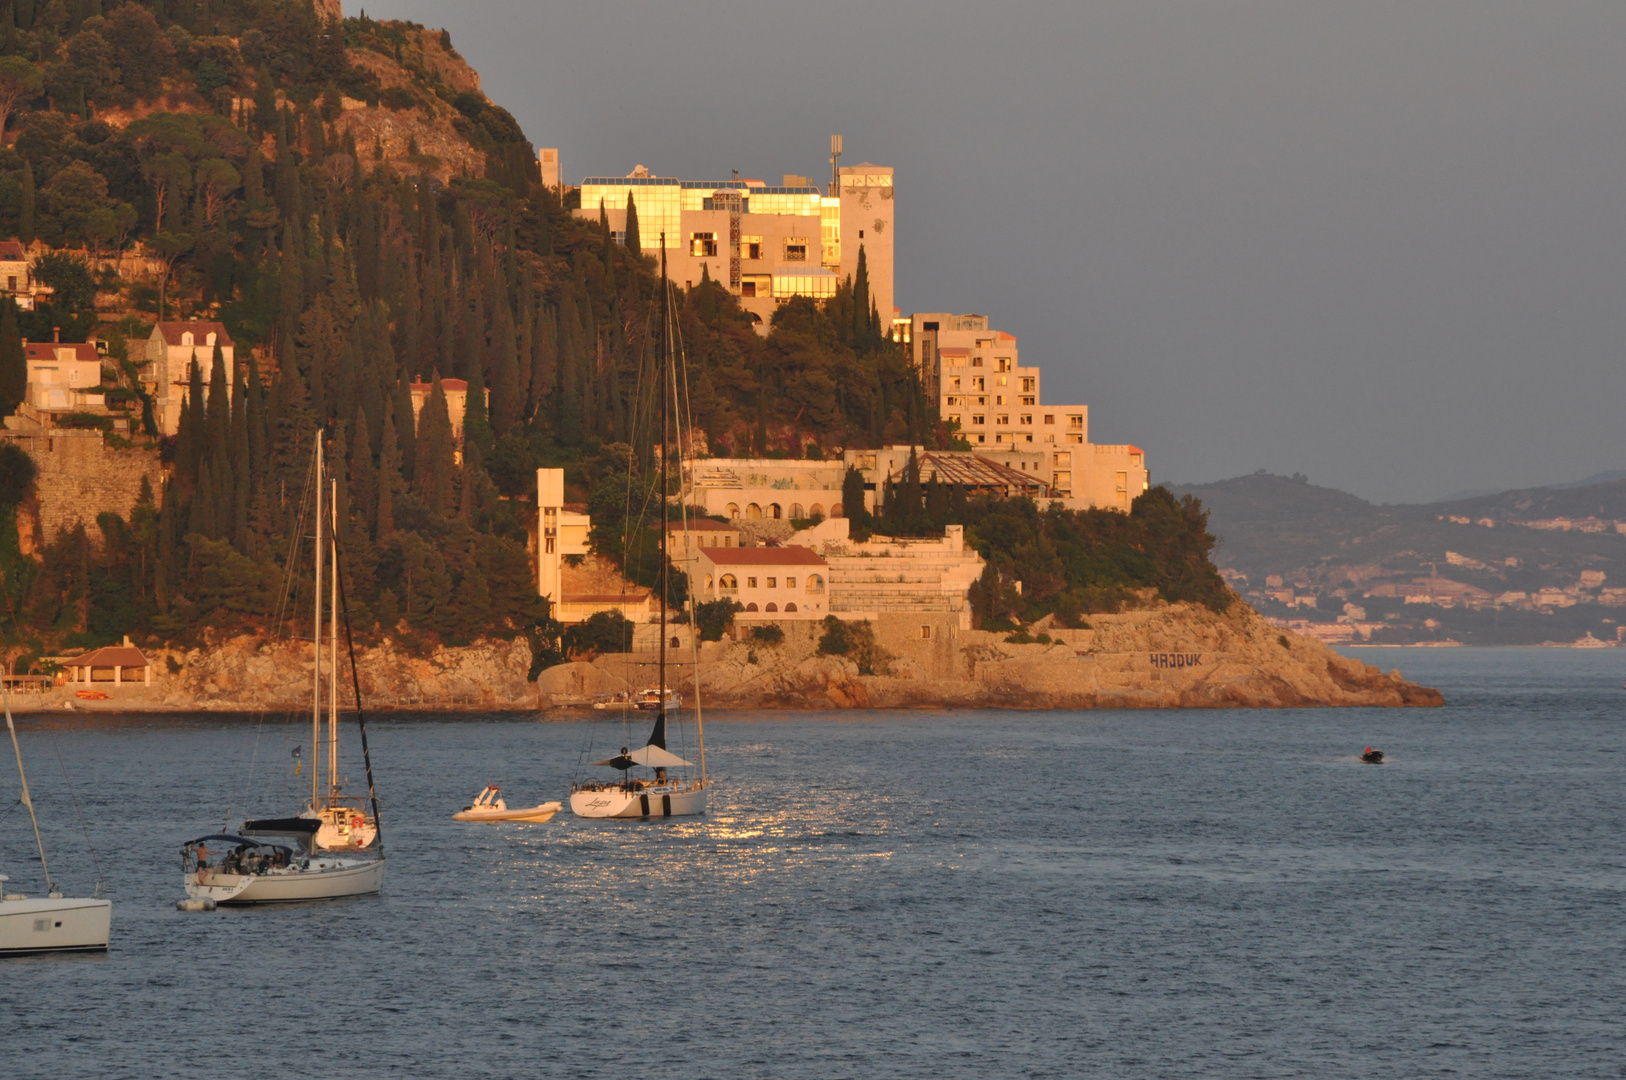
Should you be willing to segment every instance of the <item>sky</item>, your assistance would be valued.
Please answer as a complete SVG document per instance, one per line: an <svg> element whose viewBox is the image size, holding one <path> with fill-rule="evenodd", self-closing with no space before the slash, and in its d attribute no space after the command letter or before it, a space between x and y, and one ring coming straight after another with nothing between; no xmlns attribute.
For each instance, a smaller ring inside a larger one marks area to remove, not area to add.
<svg viewBox="0 0 1626 1080"><path fill-rule="evenodd" d="M792 4L705 2L543 4L530 0L386 0L366 11L442 28L535 145L559 147L564 180L628 173L636 164L679 178L828 176L828 135L844 135L843 163L870 161L896 168L897 303L901 309L981 313L1018 338L1023 363L1042 365L1046 402L1089 404L1092 442L1142 446L1155 481L1207 482L1268 468L1388 503L1566 481L1626 465L1626 4L1613 3L1387 2L1000 2L877 0Z"/></svg>

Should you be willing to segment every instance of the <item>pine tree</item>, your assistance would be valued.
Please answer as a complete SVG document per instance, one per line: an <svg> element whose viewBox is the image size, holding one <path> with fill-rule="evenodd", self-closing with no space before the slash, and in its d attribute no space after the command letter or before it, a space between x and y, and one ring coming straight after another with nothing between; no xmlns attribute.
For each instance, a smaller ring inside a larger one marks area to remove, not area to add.
<svg viewBox="0 0 1626 1080"><path fill-rule="evenodd" d="M229 538L240 552L248 553L251 547L249 519L253 485L251 444L249 414L249 390L246 382L239 375L235 381L231 410L230 452L232 471L231 503L232 509Z"/></svg>
<svg viewBox="0 0 1626 1080"><path fill-rule="evenodd" d="M26 396L28 376L25 349L20 335L17 308L14 301L8 298L0 302L0 416L10 416Z"/></svg>
<svg viewBox="0 0 1626 1080"><path fill-rule="evenodd" d="M627 199L626 212L625 245L634 255L641 256L642 250L640 230L636 207L631 191L629 191Z"/></svg>

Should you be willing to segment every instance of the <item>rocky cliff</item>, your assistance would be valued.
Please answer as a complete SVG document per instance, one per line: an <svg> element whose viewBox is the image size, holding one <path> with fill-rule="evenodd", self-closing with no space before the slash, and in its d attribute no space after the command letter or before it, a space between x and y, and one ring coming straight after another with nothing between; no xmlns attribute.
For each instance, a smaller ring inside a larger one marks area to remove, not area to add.
<svg viewBox="0 0 1626 1080"><path fill-rule="evenodd" d="M1242 604L1223 615L1189 605L1161 605L1146 610L1092 617L1089 630L1053 630L1050 643L1013 643L1005 635L960 629L950 616L893 616L874 624L875 647L862 666L854 657L819 654L820 623L783 623L784 639L771 644L750 634L701 645L702 701L717 708L1134 708L1364 706L1436 706L1444 703L1440 693L1334 652L1314 639L1283 634ZM417 655L388 642L360 653L360 682L370 709L575 710L601 695L649 687L656 679L655 653L616 654L550 668L534 685L525 679L531 655L524 641L487 643ZM36 707L100 710L242 710L303 708L310 698L311 658L308 643L271 642L247 637L184 652L156 652L153 686L96 684L107 699L84 700L71 685L28 701ZM686 635L670 666L690 703L694 694Z"/></svg>

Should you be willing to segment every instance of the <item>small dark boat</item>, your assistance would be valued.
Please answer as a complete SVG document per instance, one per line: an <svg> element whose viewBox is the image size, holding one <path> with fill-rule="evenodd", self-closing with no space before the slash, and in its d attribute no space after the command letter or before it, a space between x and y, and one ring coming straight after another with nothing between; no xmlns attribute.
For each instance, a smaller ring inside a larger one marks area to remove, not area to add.
<svg viewBox="0 0 1626 1080"><path fill-rule="evenodd" d="M1384 755L1382 751L1367 747L1361 756L1361 760L1366 763L1376 764L1383 763Z"/></svg>

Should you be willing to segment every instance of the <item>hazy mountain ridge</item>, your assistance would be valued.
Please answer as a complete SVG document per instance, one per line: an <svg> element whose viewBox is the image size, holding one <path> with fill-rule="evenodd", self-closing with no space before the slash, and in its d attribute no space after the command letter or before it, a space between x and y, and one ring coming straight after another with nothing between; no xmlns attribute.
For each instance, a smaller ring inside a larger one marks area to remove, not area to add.
<svg viewBox="0 0 1626 1080"><path fill-rule="evenodd" d="M1626 479L1570 488L1531 488L1448 502L1378 506L1351 494L1291 478L1258 473L1211 484L1172 486L1175 493L1199 496L1210 512L1210 529L1220 538L1215 557L1239 591L1266 615L1333 625L1319 628L1325 637L1375 641L1442 640L1503 644L1574 640L1587 633L1613 640L1626 611L1626 531Z"/></svg>

